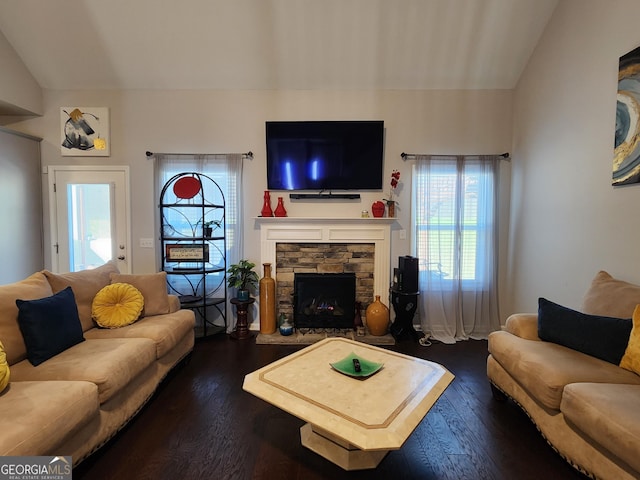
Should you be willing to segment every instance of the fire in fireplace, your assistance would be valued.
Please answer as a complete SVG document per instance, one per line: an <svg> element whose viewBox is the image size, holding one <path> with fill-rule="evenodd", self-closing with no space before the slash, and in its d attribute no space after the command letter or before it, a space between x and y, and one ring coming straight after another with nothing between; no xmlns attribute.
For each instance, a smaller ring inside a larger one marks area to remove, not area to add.
<svg viewBox="0 0 640 480"><path fill-rule="evenodd" d="M294 278L294 324L297 329L352 329L355 313L356 280L355 273L320 274L316 273L295 273Z"/></svg>

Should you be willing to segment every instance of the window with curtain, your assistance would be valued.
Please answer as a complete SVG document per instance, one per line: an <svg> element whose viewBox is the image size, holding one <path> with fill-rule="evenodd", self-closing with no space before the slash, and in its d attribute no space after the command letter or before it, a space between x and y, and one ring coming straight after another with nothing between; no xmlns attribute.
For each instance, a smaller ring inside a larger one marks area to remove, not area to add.
<svg viewBox="0 0 640 480"><path fill-rule="evenodd" d="M188 172L198 172L209 177L219 185L225 198L226 244L226 262L228 266L239 261L242 254L242 230L243 226L241 194L242 168L242 154L209 154L205 155L183 154L156 154L155 174L156 180L156 196L158 200L163 187L167 181L177 174ZM228 332L233 331L233 325L234 316L228 314L227 322ZM227 305L227 312L231 312L231 305ZM159 217L156 224L159 225Z"/></svg>
<svg viewBox="0 0 640 480"><path fill-rule="evenodd" d="M499 156L417 156L413 179L414 255L419 258L420 302L420 315L423 329L433 338L448 343L467 338L484 338L499 327L499 315L497 305L497 245L498 233L497 210L497 179Z"/></svg>

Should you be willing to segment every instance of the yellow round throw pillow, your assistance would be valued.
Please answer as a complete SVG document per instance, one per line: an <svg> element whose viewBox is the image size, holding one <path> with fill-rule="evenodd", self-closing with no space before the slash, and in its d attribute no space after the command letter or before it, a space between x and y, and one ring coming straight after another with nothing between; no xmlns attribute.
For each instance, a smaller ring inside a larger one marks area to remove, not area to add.
<svg viewBox="0 0 640 480"><path fill-rule="evenodd" d="M92 316L98 325L105 328L116 328L128 325L133 323L139 318L144 306L144 301L143 296L139 290L130 284L124 283L116 283L105 286L97 293L92 303Z"/></svg>
<svg viewBox="0 0 640 480"><path fill-rule="evenodd" d="M9 383L10 377L10 371L9 366L6 359L6 354L2 342L0 342L0 393L6 388Z"/></svg>

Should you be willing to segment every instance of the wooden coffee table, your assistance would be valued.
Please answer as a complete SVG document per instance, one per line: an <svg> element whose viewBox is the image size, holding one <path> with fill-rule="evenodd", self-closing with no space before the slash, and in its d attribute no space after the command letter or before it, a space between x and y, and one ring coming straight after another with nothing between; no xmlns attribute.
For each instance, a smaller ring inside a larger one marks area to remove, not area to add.
<svg viewBox="0 0 640 480"><path fill-rule="evenodd" d="M399 449L454 378L453 374L438 364L343 338L328 338L270 364L245 376L243 389L248 392L307 422L301 429L301 441L303 445L346 470L373 469L380 463L388 451ZM383 363L385 367L366 379L357 379L335 371L329 364L343 359L351 353L372 362Z"/></svg>

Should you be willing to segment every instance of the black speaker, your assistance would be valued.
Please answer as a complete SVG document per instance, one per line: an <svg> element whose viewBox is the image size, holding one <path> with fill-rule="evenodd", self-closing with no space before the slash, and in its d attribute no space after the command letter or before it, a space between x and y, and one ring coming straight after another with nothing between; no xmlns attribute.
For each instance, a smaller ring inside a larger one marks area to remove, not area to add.
<svg viewBox="0 0 640 480"><path fill-rule="evenodd" d="M398 268L399 272L398 279L398 291L406 293L414 293L419 291L418 280L418 258L406 255L399 257L399 264Z"/></svg>

